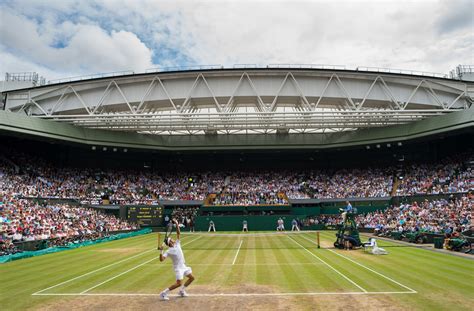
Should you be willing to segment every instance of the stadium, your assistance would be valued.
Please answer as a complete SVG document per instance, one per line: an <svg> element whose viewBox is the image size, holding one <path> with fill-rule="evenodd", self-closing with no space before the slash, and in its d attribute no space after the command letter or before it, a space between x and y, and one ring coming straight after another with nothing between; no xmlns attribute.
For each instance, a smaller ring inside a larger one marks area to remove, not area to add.
<svg viewBox="0 0 474 311"><path fill-rule="evenodd" d="M196 286L196 297L269 297L286 300L295 297L368 294L372 301L406 300L409 307L424 300L422 293L431 282L442 280L444 292L448 279L459 296L465 289L467 301L471 294L472 258L461 258L412 245L383 240L378 243L391 251L388 257L374 259L360 249L348 252L334 247L335 231L340 224L339 210L348 199L357 209L360 234L378 234L389 238L428 245L451 230L469 241L468 252L472 241L473 135L472 81L465 79L381 71L269 66L264 68L208 68L79 78L5 91L4 109L0 114L3 146L2 167L3 216L6 222L10 208L24 208L33 213L41 208L98 210L109 218L100 227L115 223L109 228L77 229L68 240L46 225L12 242L13 246L3 258L34 257L1 265L4 274L17 274L20 266L40 269L59 260L72 261L65 270L42 276L38 270L25 299L15 303L19 308L23 302L40 303L85 296L99 299L108 296L153 297L170 279L158 277L156 258L157 236L172 219L177 218L186 232L183 245L200 284ZM412 208L452 209L458 212L453 219L426 220L421 217L410 222L410 216L394 225L387 219L372 219L401 206L413 214ZM35 258L49 249L82 243L136 232L136 237ZM280 218L288 231L296 219L298 231L289 234L265 232L274 231ZM11 74L12 85L29 82ZM432 306L453 303L444 296ZM270 276L271 264L280 272L278 277ZM207 264L194 263L205 252ZM242 231L243 220L247 222L249 232L234 234ZM266 286L266 275L271 279L275 288ZM415 272L434 275L420 278ZM214 289L206 276L217 282ZM295 282L293 275L299 275L303 280ZM441 265L453 267L446 271Z"/></svg>
<svg viewBox="0 0 474 311"><path fill-rule="evenodd" d="M459 65L447 74L362 66L275 63L267 64L164 66L138 71L120 71L47 80L35 72L7 72L0 88L0 309L5 310L244 310L452 310L471 310L474 303L474 217L474 65Z"/></svg>

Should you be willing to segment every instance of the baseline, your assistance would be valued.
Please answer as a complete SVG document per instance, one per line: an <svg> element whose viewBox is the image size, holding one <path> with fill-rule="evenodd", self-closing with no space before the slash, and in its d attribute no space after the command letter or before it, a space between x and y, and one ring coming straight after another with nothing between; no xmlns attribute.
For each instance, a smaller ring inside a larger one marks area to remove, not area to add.
<svg viewBox="0 0 474 311"><path fill-rule="evenodd" d="M403 291L389 291L385 292L298 292L276 293L222 293L208 294L204 293L200 294L188 294L189 297L225 297L258 296L306 296L329 295L380 295L403 294L415 294L415 293ZM153 293L83 293L85 294L77 293L42 293L37 296L121 296L128 297L153 296L157 297L161 294ZM177 294L168 295L174 297L180 297Z"/></svg>

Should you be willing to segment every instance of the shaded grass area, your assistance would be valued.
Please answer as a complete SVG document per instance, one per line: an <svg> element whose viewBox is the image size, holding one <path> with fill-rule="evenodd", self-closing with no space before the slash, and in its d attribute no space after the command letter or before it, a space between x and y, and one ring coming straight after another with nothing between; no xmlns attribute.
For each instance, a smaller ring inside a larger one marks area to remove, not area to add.
<svg viewBox="0 0 474 311"><path fill-rule="evenodd" d="M195 295L180 303L190 307L199 302L199 294L212 295L206 299L219 300L218 309L228 309L225 298L211 296L217 294L231 295L233 304L251 299L247 295L257 295L252 306L262 309L271 309L260 296L273 295L274 301L284 301L288 307L300 310L339 308L444 310L448 309L471 310L474 303L474 261L417 248L405 247L388 247L389 255L376 256L365 253L361 250L351 251L337 250L329 248L334 240L334 232L321 232L321 243L324 248L316 249L316 233L251 235L239 234L222 236L203 234L183 235L182 242L187 264L192 267L196 281L189 289L189 293ZM38 257L29 258L0 265L0 297L2 310L15 310L34 309L58 303L64 306L77 303L78 296L34 296L33 293L48 294L146 294L155 295L175 281L170 260L159 263L155 233L141 236ZM124 310L131 306L147 308L148 302L158 303L158 296L150 296L149 301L129 295L119 306ZM100 296L80 296L83 302L79 309L102 300ZM381 247L396 246L396 242L378 241ZM122 298L118 296L114 301L119 302ZM282 293L288 296L277 296Z"/></svg>

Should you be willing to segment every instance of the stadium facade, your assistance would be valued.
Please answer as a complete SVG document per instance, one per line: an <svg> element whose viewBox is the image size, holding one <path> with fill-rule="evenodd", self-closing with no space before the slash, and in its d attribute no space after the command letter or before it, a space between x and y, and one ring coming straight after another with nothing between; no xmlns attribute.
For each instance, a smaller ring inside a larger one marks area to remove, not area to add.
<svg viewBox="0 0 474 311"><path fill-rule="evenodd" d="M161 150L274 149L322 149L383 144L394 144L423 137L456 131L472 129L474 117L474 83L459 74L456 78L436 74L412 72L398 72L369 68L350 70L335 67L269 66L262 68L235 68L226 69L211 66L182 71L161 71L136 74L127 72L52 81L27 88L15 88L3 91L4 111L0 113L0 129L4 132L25 134L97 147L156 149Z"/></svg>

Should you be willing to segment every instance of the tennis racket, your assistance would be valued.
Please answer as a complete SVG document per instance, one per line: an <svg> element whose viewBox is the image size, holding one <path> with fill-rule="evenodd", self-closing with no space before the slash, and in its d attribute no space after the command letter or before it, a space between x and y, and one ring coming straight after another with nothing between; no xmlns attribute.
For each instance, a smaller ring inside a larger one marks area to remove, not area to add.
<svg viewBox="0 0 474 311"><path fill-rule="evenodd" d="M163 243L165 245L167 244L165 243L167 240L171 235L173 230L173 226L174 226L172 222L169 222L167 226L166 225L165 237Z"/></svg>

